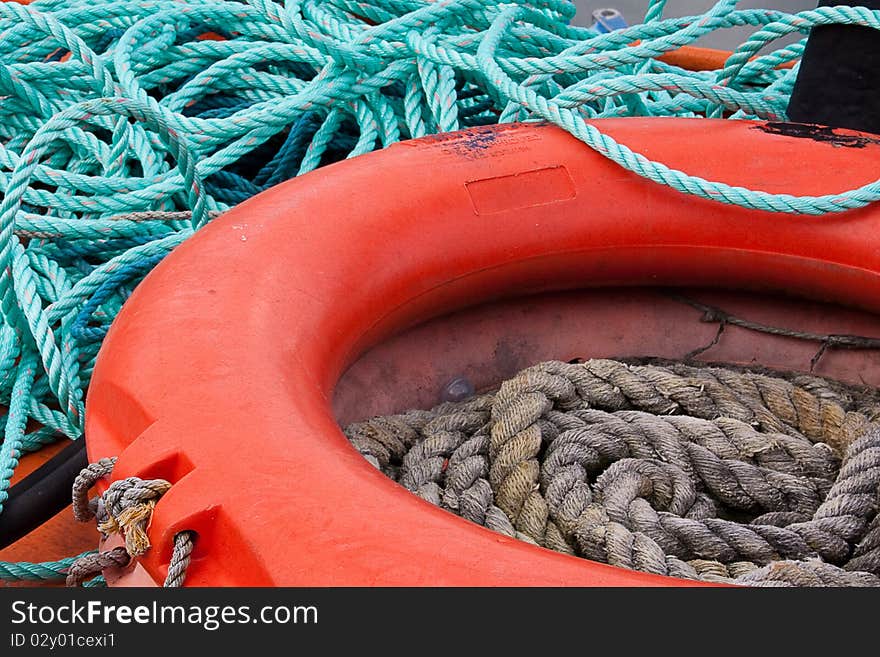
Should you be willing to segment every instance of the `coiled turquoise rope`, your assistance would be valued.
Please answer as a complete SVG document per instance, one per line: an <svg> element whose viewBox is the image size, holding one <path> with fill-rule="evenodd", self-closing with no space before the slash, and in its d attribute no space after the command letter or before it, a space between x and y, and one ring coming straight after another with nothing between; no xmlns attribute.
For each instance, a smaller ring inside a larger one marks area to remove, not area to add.
<svg viewBox="0 0 880 657"><path fill-rule="evenodd" d="M736 9L736 0L721 0L704 15L662 19L663 0L650 2L645 23L605 35L570 25L574 5L564 0L247 0L40 0L28 6L0 3L0 345L0 403L7 407L0 456L0 511L20 455L63 437L77 439L83 431L83 398L103 334L134 286L150 268L215 214L269 186L336 160L359 155L404 139L471 126L540 118L556 123L625 168L686 193L761 210L807 214L839 212L880 199L880 181L834 195L797 197L734 187L666 167L609 138L588 121L593 118L644 115L782 119L797 70L777 67L799 59L805 41L766 52L765 46L785 34L806 34L813 25L844 23L880 28L880 13L862 8L825 7L792 15L774 10ZM718 71L691 72L663 62L659 57L710 32L733 26L751 26L755 31ZM63 569L56 564L27 567L1 563L0 579L19 579L42 568Z"/></svg>

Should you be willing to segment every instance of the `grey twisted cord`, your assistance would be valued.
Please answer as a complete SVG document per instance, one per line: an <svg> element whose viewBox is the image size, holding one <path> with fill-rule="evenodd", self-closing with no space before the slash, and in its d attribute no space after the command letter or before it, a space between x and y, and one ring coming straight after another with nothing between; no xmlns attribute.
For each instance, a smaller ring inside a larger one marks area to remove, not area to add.
<svg viewBox="0 0 880 657"><path fill-rule="evenodd" d="M172 555L169 566L168 573L164 582L164 587L169 588L173 588L182 587L187 574L187 570L191 561L191 556L194 545L195 532L187 531L183 531L175 535Z"/></svg>
<svg viewBox="0 0 880 657"><path fill-rule="evenodd" d="M66 581L66 586L71 587L79 586L84 582L101 574L105 568L124 567L129 563L131 558L124 547L120 546L107 551L86 554L75 561L68 570Z"/></svg>
<svg viewBox="0 0 880 657"><path fill-rule="evenodd" d="M111 220L142 221L158 221L162 222L181 221L192 221L192 212L188 211L174 211L146 210L148 211L133 212L110 217ZM220 216L221 212L217 211L207 211L207 216L213 219Z"/></svg>
<svg viewBox="0 0 880 657"><path fill-rule="evenodd" d="M110 475L116 462L116 457L103 458L96 462L90 464L80 472L76 478L72 487L72 506L75 519L79 522L86 522L95 517L96 505L91 502L88 497L88 492L99 479Z"/></svg>
<svg viewBox="0 0 880 657"><path fill-rule="evenodd" d="M788 561L778 561L743 575L737 579L737 583L763 587L776 586L783 586L790 587L794 586L849 587L880 587L880 577L868 572L849 572L817 560L808 562Z"/></svg>

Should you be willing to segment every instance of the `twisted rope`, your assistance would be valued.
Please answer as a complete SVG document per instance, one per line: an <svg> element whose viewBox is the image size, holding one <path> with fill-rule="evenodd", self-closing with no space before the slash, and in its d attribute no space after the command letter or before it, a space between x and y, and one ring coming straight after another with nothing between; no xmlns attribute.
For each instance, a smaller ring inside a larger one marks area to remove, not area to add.
<svg viewBox="0 0 880 657"><path fill-rule="evenodd" d="M447 402L429 411L418 411L351 424L344 431L352 443L374 466L422 498L483 526L551 549L626 568L683 578L765 585L880 585L880 427L875 394L803 375L785 378L727 368L628 364L611 360L593 360L578 364L546 362L524 370L493 392L460 402Z"/></svg>
<svg viewBox="0 0 880 657"><path fill-rule="evenodd" d="M95 517L97 509L97 500L94 504L88 497L88 493L98 480L111 474L117 458L104 458L90 464L79 473L75 479L72 488L72 508L76 522L86 522Z"/></svg>
<svg viewBox="0 0 880 657"><path fill-rule="evenodd" d="M100 576L103 571L108 568L118 568L126 566L132 560L125 548L120 546L107 551L88 553L78 558L69 566L65 582L67 587L74 587L79 586L87 580Z"/></svg>
<svg viewBox="0 0 880 657"><path fill-rule="evenodd" d="M105 569L124 567L134 558L145 554L151 546L146 530L156 502L172 485L162 479L146 480L134 477L114 481L100 497L90 500L87 493L98 480L111 475L117 458L103 458L80 471L72 487L73 509L76 521L85 522L97 517L99 529L104 536L118 532L123 535L126 544L105 551L84 553L78 557L65 560L67 586L78 586L101 575ZM165 587L181 587L184 582L194 546L195 532L183 531L175 535ZM20 573L41 572L40 567L54 564L11 564L19 567L17 571L11 569L10 574L22 578ZM37 566L30 570L25 566Z"/></svg>
<svg viewBox="0 0 880 657"><path fill-rule="evenodd" d="M172 556L169 565L168 573L164 583L164 587L169 588L177 588L183 586L188 568L191 560L191 556L194 546L194 532L184 531L175 535Z"/></svg>

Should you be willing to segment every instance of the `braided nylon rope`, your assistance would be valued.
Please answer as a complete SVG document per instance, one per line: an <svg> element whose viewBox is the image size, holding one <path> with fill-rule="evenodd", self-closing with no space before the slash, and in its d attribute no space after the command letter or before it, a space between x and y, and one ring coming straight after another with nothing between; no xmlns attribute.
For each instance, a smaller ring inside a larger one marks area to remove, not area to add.
<svg viewBox="0 0 880 657"><path fill-rule="evenodd" d="M640 571L697 580L768 586L880 586L880 402L875 394L864 394L814 377L783 378L722 368L625 364L615 360L593 360L579 365L548 361L522 371L493 392L434 408L354 423L344 431L357 450L384 473L423 499L497 532L561 552Z"/></svg>
<svg viewBox="0 0 880 657"><path fill-rule="evenodd" d="M779 66L799 60L805 40L773 50L765 48L777 38L834 22L880 28L880 13L861 8L824 7L795 14L759 9L736 9L736 0L722 0L703 15L664 19L662 0L650 3L645 23L607 34L569 25L575 9L566 0L247 0L38 0L30 5L0 2L0 403L5 409L0 450L0 513L19 457L62 438L79 439L83 430L84 396L101 340L131 290L165 255L218 213L273 185L326 164L427 134L501 122L544 119L559 125L625 168L686 193L752 208L790 213L821 214L861 207L880 198L880 182L826 196L802 197L737 188L669 168L638 153L639 145L618 144L587 121L602 117L639 116L725 117L782 120L797 69ZM743 25L755 30L719 71L690 72L663 62L661 56L712 31Z"/></svg>

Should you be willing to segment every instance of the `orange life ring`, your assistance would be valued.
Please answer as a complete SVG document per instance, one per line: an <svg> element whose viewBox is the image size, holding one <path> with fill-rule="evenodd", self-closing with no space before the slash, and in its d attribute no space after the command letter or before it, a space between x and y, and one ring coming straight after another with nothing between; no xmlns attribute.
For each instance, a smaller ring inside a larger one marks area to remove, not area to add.
<svg viewBox="0 0 880 657"><path fill-rule="evenodd" d="M499 297L572 287L698 283L729 288L773 290L880 311L880 208L873 206L836 216L806 217L759 212L691 197L630 174L559 129L539 123L488 127L424 138L331 166L278 186L236 207L175 250L136 290L113 325L101 350L88 397L86 431L90 459L120 455L112 477L163 477L174 484L156 506L150 530L153 547L140 562L155 582L163 581L176 532L192 529L199 534L187 585L666 585L685 582L619 569L559 554L492 533L424 502L384 477L350 446L335 423L329 401L341 372L365 349L402 328L453 309ZM855 133L788 128L744 121L627 118L601 121L601 129L618 141L670 166L707 178L773 192L828 194L864 184L876 177L880 148L873 138Z"/></svg>

